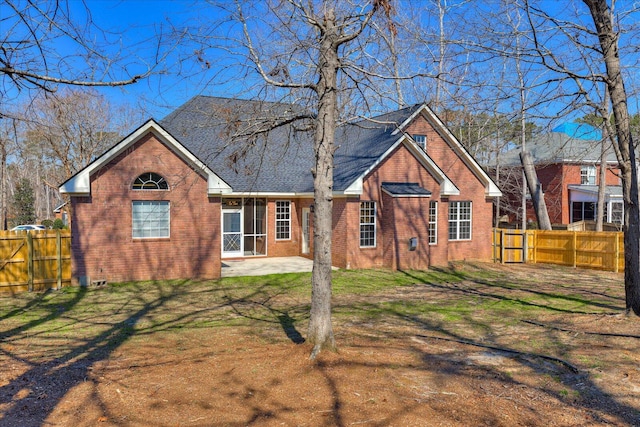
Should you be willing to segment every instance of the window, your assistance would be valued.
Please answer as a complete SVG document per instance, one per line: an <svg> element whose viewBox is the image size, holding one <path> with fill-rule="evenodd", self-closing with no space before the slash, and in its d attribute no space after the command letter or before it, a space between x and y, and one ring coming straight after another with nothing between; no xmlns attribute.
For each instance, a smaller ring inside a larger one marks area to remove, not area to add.
<svg viewBox="0 0 640 427"><path fill-rule="evenodd" d="M360 247L376 247L376 209L375 202L370 201L360 202Z"/></svg>
<svg viewBox="0 0 640 427"><path fill-rule="evenodd" d="M464 201L460 202L449 202L449 240L470 240L471 238L472 205L470 201Z"/></svg>
<svg viewBox="0 0 640 427"><path fill-rule="evenodd" d="M572 202L571 221L574 222L585 220L590 221L594 220L597 212L596 207L596 203L590 202Z"/></svg>
<svg viewBox="0 0 640 427"><path fill-rule="evenodd" d="M168 201L132 201L133 238L167 238L170 234L170 213Z"/></svg>
<svg viewBox="0 0 640 427"><path fill-rule="evenodd" d="M168 190L168 184L164 178L160 175L152 172L148 172L141 175L134 181L133 186L133 190Z"/></svg>
<svg viewBox="0 0 640 427"><path fill-rule="evenodd" d="M581 185L595 185L596 183L596 167L592 165L581 166Z"/></svg>
<svg viewBox="0 0 640 427"><path fill-rule="evenodd" d="M429 209L428 232L428 243L431 245L437 244L437 207L438 203L432 200L429 204Z"/></svg>
<svg viewBox="0 0 640 427"><path fill-rule="evenodd" d="M289 240L291 236L290 230L291 228L290 201L276 201L276 240Z"/></svg>
<svg viewBox="0 0 640 427"><path fill-rule="evenodd" d="M417 134L412 136L417 145L421 148L426 151L426 144L427 140L426 135L419 135Z"/></svg>
<svg viewBox="0 0 640 427"><path fill-rule="evenodd" d="M623 202L611 202L611 215L609 221L609 222L617 224L623 224L623 219L624 207Z"/></svg>

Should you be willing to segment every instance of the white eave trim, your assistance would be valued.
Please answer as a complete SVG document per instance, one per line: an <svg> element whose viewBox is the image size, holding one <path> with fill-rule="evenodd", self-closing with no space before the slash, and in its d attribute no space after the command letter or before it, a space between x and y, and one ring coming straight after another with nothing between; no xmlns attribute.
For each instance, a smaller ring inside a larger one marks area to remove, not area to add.
<svg viewBox="0 0 640 427"><path fill-rule="evenodd" d="M344 190L344 194L351 195L362 195L364 178L390 155L400 144L404 144L416 157L421 163L432 175L440 185L440 192L441 196L450 196L459 195L460 191L446 175L426 153L414 144L410 137L403 133L398 140L381 156L350 185Z"/></svg>
<svg viewBox="0 0 640 427"><path fill-rule="evenodd" d="M211 195L232 193L232 188L203 163L157 123L153 120L149 120L143 125L110 149L101 156L68 180L59 187L60 193L79 196L85 196L91 194L90 181L91 176L112 160L138 141L142 137L150 132L154 134L159 140L170 148L183 160L194 167L194 169L207 178L208 194Z"/></svg>

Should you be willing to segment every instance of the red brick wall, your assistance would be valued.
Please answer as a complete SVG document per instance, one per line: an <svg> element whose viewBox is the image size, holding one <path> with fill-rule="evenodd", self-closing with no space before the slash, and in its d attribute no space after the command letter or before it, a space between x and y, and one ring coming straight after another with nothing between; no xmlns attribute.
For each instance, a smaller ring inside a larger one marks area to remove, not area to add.
<svg viewBox="0 0 640 427"><path fill-rule="evenodd" d="M493 208L492 201L485 198L485 187L471 171L464 162L433 127L423 117L418 117L407 129L408 134L422 134L427 136L427 153L457 187L460 191L460 195L441 200L439 208L438 227L438 246L431 247L434 253L432 257L440 265L443 260L442 246L446 247L448 261L468 259L477 259L486 260L491 258L491 233L493 225ZM448 241L448 201L472 201L472 241Z"/></svg>
<svg viewBox="0 0 640 427"><path fill-rule="evenodd" d="M431 265L430 252L432 247L428 243L429 198L401 197L395 198L383 193L384 212L381 226L383 235L383 241L385 260L385 266L395 269L405 270L412 269L426 269ZM418 244L415 250L411 251L409 245L410 238L418 238Z"/></svg>
<svg viewBox="0 0 640 427"><path fill-rule="evenodd" d="M148 134L103 168L91 178L91 197L72 197L72 261L74 278L87 277L91 280L106 280L113 282L136 280L187 278L215 278L220 276L220 197L207 197L207 180L195 172L152 134ZM170 239L133 239L132 234L132 200L162 200L170 202ZM170 190L132 190L133 181L143 172L156 172L167 180Z"/></svg>
<svg viewBox="0 0 640 427"><path fill-rule="evenodd" d="M439 161L449 172L449 176L461 191L460 196L441 198L439 184L406 147L401 145L383 162L368 175L363 184L362 201L375 201L377 208L377 243L375 248L359 248L359 200L347 204L347 216L350 220L345 240L352 243L348 245L346 264L347 268L370 268L374 267L427 269L430 265L443 265L452 260L475 259L491 259L492 202L485 199L485 187L436 133L432 131L428 137L429 148L440 157ZM448 241L448 205L449 201L472 201L472 241ZM382 182L417 182L424 188L432 192L431 198L394 198L384 194L381 189ZM428 246L428 210L430 201L438 201L438 244ZM418 251L413 252L408 250L409 237L419 237ZM428 134L425 123L417 133Z"/></svg>
<svg viewBox="0 0 640 427"><path fill-rule="evenodd" d="M268 243L267 256L272 257L297 256L301 251L301 241L300 237L301 229L301 210L298 206L298 199L283 197L279 197L267 200L267 239ZM276 208L276 202L281 200L290 202L291 228L290 239L286 240L276 240L275 218Z"/></svg>

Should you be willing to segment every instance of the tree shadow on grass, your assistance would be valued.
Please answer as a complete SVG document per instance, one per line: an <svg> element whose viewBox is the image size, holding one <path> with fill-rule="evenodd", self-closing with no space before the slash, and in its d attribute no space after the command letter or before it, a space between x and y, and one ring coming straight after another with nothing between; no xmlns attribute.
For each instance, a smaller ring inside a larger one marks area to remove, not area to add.
<svg viewBox="0 0 640 427"><path fill-rule="evenodd" d="M478 327L487 332L481 341L460 334L460 329L445 322L432 321L425 316L409 315L403 312L385 307L388 315L394 316L427 332L431 332L433 336L423 335L417 337L427 340L446 340L477 349L503 350L510 357L541 375L549 375L548 363L550 360L558 366L559 376L565 386L581 397L577 404L582 406L588 411L594 410L617 417L630 425L640 425L640 409L617 401L614 397L603 391L587 372L575 371L575 367L561 359L549 358L542 354L528 353L511 348L497 342L500 333L493 332L494 324L478 324L477 318L473 316L473 312L469 313L464 320L474 327ZM528 292L538 295L572 301L577 300L582 303L589 302L569 297L565 298L561 295L518 288L514 289L499 279L495 282L461 275L461 279L495 289L501 289L501 292L485 292L460 285L453 287L431 283L424 285L444 289L451 291L451 298L456 299L455 294L470 295L485 298L511 301L526 307L535 307L552 312L564 313L568 316L575 314L593 314L585 311L562 309L542 304L536 304L517 298L509 297L507 292ZM559 349L563 345L559 337L553 339L553 334L549 333L546 338L553 340ZM562 400L563 396L551 390L545 390L548 394L556 399ZM619 309L620 307L597 303L592 303L595 307ZM630 339L637 339L637 336L624 336ZM403 273L419 280L409 272Z"/></svg>
<svg viewBox="0 0 640 427"><path fill-rule="evenodd" d="M25 371L0 387L0 405L6 409L0 415L0 424L10 426L44 425L48 416L70 390L85 381L90 375L90 368L95 362L107 359L111 353L137 333L136 325L142 318L164 306L167 302L179 296L182 292L182 286L174 286L169 293L161 292L159 296L148 301L138 300L139 307L128 314L124 320L117 322L111 322L100 319L94 319L94 327L102 330L84 339L80 337L71 340L77 342L63 349L61 354L48 360L41 355L29 359L25 356L5 350L1 353L8 359L27 366ZM62 337L63 333L56 330L55 322L87 296L90 291L85 288L78 288L71 300L64 304L65 310L57 310L58 304L51 304L52 309L48 315L28 322L0 334L3 343L10 342L13 337L31 333L42 334L52 340ZM47 328L47 323L51 323L51 328ZM61 337L55 337L58 332Z"/></svg>

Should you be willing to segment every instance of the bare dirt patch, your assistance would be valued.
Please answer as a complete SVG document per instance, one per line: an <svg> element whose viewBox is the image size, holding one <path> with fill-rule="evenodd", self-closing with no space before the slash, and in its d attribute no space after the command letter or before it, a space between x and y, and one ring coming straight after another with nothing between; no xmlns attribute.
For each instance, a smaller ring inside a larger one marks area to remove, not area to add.
<svg viewBox="0 0 640 427"><path fill-rule="evenodd" d="M335 295L335 329L339 353L321 353L316 361L309 361L310 346L299 342L305 326L304 296L261 292L246 298L215 297L224 302L215 307L205 297L210 291L196 284L179 292L163 288L153 297L142 298L134 311L132 301L111 301L106 290L88 291L82 298L112 304L107 315L86 309L78 315L66 304L50 317L26 317L30 308L3 297L0 351L0 424L10 426L234 426L257 425L318 426L589 426L593 425L640 426L640 337L637 317L620 315L624 305L622 275L540 266L464 265L455 267L460 279L395 287L372 293ZM220 319L221 324L199 323L204 319ZM458 308L441 309L457 301L461 303ZM62 311L72 320L61 322Z"/></svg>

